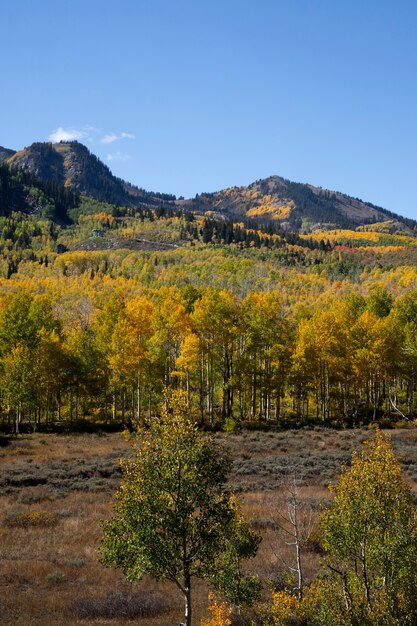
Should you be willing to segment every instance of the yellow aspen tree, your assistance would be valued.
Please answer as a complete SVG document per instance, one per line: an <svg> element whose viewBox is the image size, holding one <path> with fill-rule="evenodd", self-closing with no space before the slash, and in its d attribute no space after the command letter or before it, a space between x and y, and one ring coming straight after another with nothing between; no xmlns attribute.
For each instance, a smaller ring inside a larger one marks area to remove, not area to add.
<svg viewBox="0 0 417 626"><path fill-rule="evenodd" d="M364 444L360 454L353 453L351 466L344 468L335 487L334 500L321 517L321 528L323 545L327 553L327 565L340 588L346 610L352 618L352 623L391 624L414 625L417 619L417 572L415 566L417 558L417 531L416 514L411 492L402 477L400 467L388 438L377 429L374 435ZM385 616L382 621L381 613Z"/></svg>

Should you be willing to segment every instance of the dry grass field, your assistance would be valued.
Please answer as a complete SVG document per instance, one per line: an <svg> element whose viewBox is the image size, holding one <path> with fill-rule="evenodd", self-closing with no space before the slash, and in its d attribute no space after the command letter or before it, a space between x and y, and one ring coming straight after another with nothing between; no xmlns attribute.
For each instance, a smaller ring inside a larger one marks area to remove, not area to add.
<svg viewBox="0 0 417 626"><path fill-rule="evenodd" d="M35 434L22 436L0 449L0 550L0 624L56 626L104 624L115 626L135 623L144 626L175 626L182 618L182 601L172 585L157 584L149 579L133 585L127 582L119 571L102 567L97 559L101 531L99 521L110 516L112 495L119 483L118 459L129 453L129 444L118 434L46 435ZM293 565L293 549L288 543L288 537L280 527L286 507L287 486L293 476L300 480L300 494L304 505L300 512L315 522L321 503L330 498L327 485L337 477L341 464L349 461L353 449L369 436L368 430L338 431L317 429L279 432L247 432L215 435L219 444L229 448L234 460L231 482L238 494L245 514L263 538L258 554L249 567L263 579L266 587L279 587L289 580L289 565ZM405 477L417 494L417 429L392 431L392 441L403 468ZM320 566L320 549L314 525L304 556L306 578L311 578ZM204 584L196 582L193 595L195 624L206 615L207 590ZM234 623L243 625L246 621L239 616Z"/></svg>

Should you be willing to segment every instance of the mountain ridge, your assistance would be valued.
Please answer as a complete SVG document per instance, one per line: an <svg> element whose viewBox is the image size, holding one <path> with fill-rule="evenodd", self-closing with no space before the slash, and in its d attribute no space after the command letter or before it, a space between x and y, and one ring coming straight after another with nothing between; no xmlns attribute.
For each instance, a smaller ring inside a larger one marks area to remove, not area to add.
<svg viewBox="0 0 417 626"><path fill-rule="evenodd" d="M16 151L11 149L6 148L2 146L0 146L0 164L2 163L8 158L14 155Z"/></svg>
<svg viewBox="0 0 417 626"><path fill-rule="evenodd" d="M74 142L46 143L37 142L5 158L3 162L8 166L12 168L22 169L31 173L41 180L54 181L75 192L92 197L98 200L128 207L134 207L142 204L157 205L164 201L166 194L155 194L134 186L113 175L109 168L83 144L73 141ZM174 195L168 197L174 199Z"/></svg>
<svg viewBox="0 0 417 626"><path fill-rule="evenodd" d="M197 194L195 198L183 201L180 204L188 210L212 216L238 218L246 217L253 219L278 221L284 227L294 230L313 230L317 227L338 228L353 228L390 219L397 220L407 228L414 228L416 222L373 204L337 191L333 191L309 184L294 182L275 175L254 182L247 186L233 187L212 193Z"/></svg>
<svg viewBox="0 0 417 626"><path fill-rule="evenodd" d="M18 151L0 147L0 161L13 169L24 169L44 181L53 181L72 191L106 202L130 208L149 206L168 205L180 211L184 210L216 219L235 221L245 219L276 222L285 229L297 231L311 231L317 228L354 228L391 219L402 228L415 228L417 223L381 207L344 193L321 188L308 183L297 183L276 175L258 180L246 186L232 187L214 192L197 194L194 198L177 200L175 195L150 192L135 186L113 175L110 169L83 144L74 141L55 143L35 143Z"/></svg>

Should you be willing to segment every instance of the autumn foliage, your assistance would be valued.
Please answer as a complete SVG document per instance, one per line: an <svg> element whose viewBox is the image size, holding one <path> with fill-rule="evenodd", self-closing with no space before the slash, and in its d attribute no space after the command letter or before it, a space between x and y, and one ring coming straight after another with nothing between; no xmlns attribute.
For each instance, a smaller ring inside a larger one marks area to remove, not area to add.
<svg viewBox="0 0 417 626"><path fill-rule="evenodd" d="M202 621L201 626L231 626L232 622L231 621L230 616L232 612L232 608L224 602L220 601L211 591L209 594L209 602L208 609L211 614L210 618Z"/></svg>
<svg viewBox="0 0 417 626"><path fill-rule="evenodd" d="M280 591L272 594L272 605L267 614L266 623L270 626L283 626L298 623L304 623L313 626L331 626L335 624L346 626L392 626L399 624L406 626L415 624L417 619L417 577L415 567L417 555L417 520L411 492L401 476L400 467L388 438L377 429L374 435L364 443L360 454L353 452L351 465L344 467L334 490L334 499L321 513L321 541L325 552L323 573L314 581L305 587L301 599L289 591Z"/></svg>
<svg viewBox="0 0 417 626"><path fill-rule="evenodd" d="M357 290L307 310L299 303L291 306L278 291L252 292L241 298L227 289L165 287L143 290L126 281L94 282L71 280L64 291L52 282L44 291L20 287L6 292L0 302L0 405L3 427L19 429L21 422L34 428L58 421L87 419L122 422L127 426L144 425L161 402L165 388L181 389L186 393L189 405L200 417L200 421L232 427L243 422L276 422L282 425L312 423L347 426L377 420L384 414L393 419L412 419L416 406L414 379L417 363L417 291L409 290L397 298L382 285L375 285L366 297Z"/></svg>

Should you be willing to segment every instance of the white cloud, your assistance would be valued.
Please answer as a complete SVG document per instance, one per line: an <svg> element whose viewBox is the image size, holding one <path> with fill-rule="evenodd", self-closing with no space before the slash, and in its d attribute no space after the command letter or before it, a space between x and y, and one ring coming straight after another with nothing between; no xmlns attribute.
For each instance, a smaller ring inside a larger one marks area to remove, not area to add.
<svg viewBox="0 0 417 626"><path fill-rule="evenodd" d="M110 133L105 135L100 139L100 143L105 144L110 144L117 140L118 138L118 136L117 135L113 133Z"/></svg>
<svg viewBox="0 0 417 626"><path fill-rule="evenodd" d="M110 144L118 140L123 139L134 139L135 135L131 133L125 132L121 132L119 135L115 133L110 133L106 134L100 139L100 143L105 144Z"/></svg>
<svg viewBox="0 0 417 626"><path fill-rule="evenodd" d="M106 145L112 144L118 140L131 139L135 139L135 134L128 132L123 132L119 133L109 132L105 133L103 130L93 126L87 125L82 127L66 127L60 126L48 136L48 141L54 142L66 141L83 140L94 144L97 142ZM121 160L121 156L117 156L118 159ZM121 153L116 153L117 155L121 155Z"/></svg>
<svg viewBox="0 0 417 626"><path fill-rule="evenodd" d="M125 153L119 152L115 152L117 153L113 153L107 154L107 160L110 161L126 161L132 158L131 155Z"/></svg>
<svg viewBox="0 0 417 626"><path fill-rule="evenodd" d="M79 140L84 138L87 136L87 132L84 130L73 128L64 128L60 126L54 132L49 135L48 140L53 142L68 141Z"/></svg>

